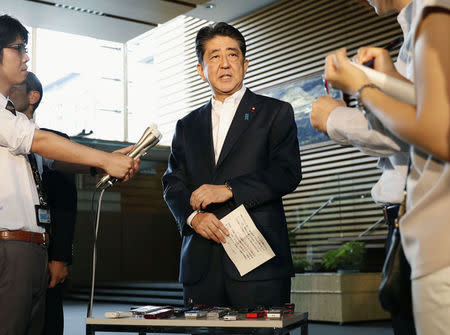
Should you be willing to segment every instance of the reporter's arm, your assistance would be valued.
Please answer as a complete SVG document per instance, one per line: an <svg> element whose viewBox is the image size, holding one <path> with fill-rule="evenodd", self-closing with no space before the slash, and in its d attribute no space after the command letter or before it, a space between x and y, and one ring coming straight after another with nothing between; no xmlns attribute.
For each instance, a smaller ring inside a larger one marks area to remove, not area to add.
<svg viewBox="0 0 450 335"><path fill-rule="evenodd" d="M373 112L387 128L404 140L444 161L450 161L450 64L448 60L450 49L447 37L443 32L450 31L450 16L447 10L433 8L423 20L417 32L414 54L415 54L415 75L417 107L398 101L375 88L366 88L361 93L361 99L365 106ZM335 86L353 94L363 85L369 82L364 73L351 65L345 55L345 50L339 50L333 55L328 55L326 65L327 79Z"/></svg>
<svg viewBox="0 0 450 335"><path fill-rule="evenodd" d="M35 129L34 135L30 151L49 158L56 160L85 165L98 167L104 170L109 174L115 177L129 179L134 173L137 168L136 162L131 158L126 156L121 153L109 153L84 146L48 132Z"/></svg>
<svg viewBox="0 0 450 335"><path fill-rule="evenodd" d="M378 119L368 113L365 114L360 110L356 108L342 107L338 107L331 112L327 121L327 129L330 139L344 145L351 145L357 148L362 152L370 156L385 157L393 155L401 151L406 151L408 146L399 139L396 139L389 130L384 127ZM368 117L371 119L369 123Z"/></svg>
<svg viewBox="0 0 450 335"><path fill-rule="evenodd" d="M345 102L341 100L336 100L327 96L317 98L317 100L312 104L312 110L310 116L312 126L317 130L323 132L327 135L334 141L342 145L351 145L357 147L360 151L372 156L389 156L401 151L407 150L407 146L403 144L400 140L393 138L392 134L370 113L364 113L360 110L355 108L346 107Z"/></svg>
<svg viewBox="0 0 450 335"><path fill-rule="evenodd" d="M77 174L90 174L93 176L97 174L105 174L106 171L98 167L84 165L66 162L57 160L53 162L52 169L63 172ZM125 154L129 152L133 147L132 145L128 147L113 151ZM139 168L138 165L140 163L140 159L135 159L135 172L137 172ZM95 169L93 174L92 171L93 167Z"/></svg>
<svg viewBox="0 0 450 335"><path fill-rule="evenodd" d="M381 119L392 132L396 133L405 140L444 161L450 161L450 65L449 61L450 47L447 37L443 32L450 31L450 15L448 11L442 10L433 10L425 17L418 29L414 52L415 56L415 74L417 107L399 102L377 90L369 89L364 93L362 101L370 109Z"/></svg>

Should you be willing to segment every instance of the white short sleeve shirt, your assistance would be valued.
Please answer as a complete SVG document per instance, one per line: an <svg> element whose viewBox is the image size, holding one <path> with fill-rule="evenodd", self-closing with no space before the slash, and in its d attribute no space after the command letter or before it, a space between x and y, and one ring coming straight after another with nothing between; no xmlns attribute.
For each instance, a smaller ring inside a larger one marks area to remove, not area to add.
<svg viewBox="0 0 450 335"><path fill-rule="evenodd" d="M22 113L18 113L15 116L5 108L7 103L7 98L0 94L0 169L1 173L0 178L0 230L22 230L43 233L44 229L37 226L34 205L39 203L38 196L30 165L26 156L30 151L35 129L35 124L31 121Z"/></svg>

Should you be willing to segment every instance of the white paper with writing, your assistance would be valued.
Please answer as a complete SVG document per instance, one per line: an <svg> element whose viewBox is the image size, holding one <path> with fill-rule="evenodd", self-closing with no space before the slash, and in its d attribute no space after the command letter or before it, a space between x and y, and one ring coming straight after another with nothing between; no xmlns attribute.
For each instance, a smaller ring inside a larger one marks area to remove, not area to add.
<svg viewBox="0 0 450 335"><path fill-rule="evenodd" d="M220 220L227 229L230 235L226 237L226 243L222 243L226 252L237 268L241 276L243 276L275 256L273 251L263 236L256 227L254 223L243 205L241 205Z"/></svg>

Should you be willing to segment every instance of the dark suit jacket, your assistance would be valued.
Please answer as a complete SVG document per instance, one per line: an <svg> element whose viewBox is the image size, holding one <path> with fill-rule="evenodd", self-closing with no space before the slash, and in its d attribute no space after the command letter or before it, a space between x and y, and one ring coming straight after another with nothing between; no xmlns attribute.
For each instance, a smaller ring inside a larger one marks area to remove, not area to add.
<svg viewBox="0 0 450 335"><path fill-rule="evenodd" d="M256 280L265 280L293 276L293 270L285 217L281 197L297 188L301 178L301 167L297 131L291 104L256 94L247 89L235 114L216 165L214 159L211 120L211 101L178 121L172 145L168 168L163 178L164 198L176 220L183 238L180 263L180 281L185 284L192 284L199 281L206 272L209 262L209 250L215 242L205 239L187 225L186 219L193 211L189 203L191 193L203 184L223 184L227 181L233 192L233 198L224 203L209 205L205 211L212 212L220 219L241 204L245 206L256 226L269 243L276 256L267 262L242 277L228 256L224 253L223 265L226 273L230 278L243 281Z"/></svg>
<svg viewBox="0 0 450 335"><path fill-rule="evenodd" d="M42 176L44 186L46 190L51 213L51 223L50 240L48 252L49 256L49 261L54 260L62 261L71 264L72 262L72 245L77 209L77 193L74 174L51 170L44 166L44 172ZM53 132L58 135L70 139L66 134L56 131L48 129L40 129Z"/></svg>

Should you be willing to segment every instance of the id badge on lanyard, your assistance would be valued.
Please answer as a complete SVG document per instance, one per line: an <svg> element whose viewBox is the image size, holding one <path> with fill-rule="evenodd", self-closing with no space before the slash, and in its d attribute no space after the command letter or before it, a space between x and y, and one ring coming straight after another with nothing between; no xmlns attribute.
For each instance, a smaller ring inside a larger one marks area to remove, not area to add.
<svg viewBox="0 0 450 335"><path fill-rule="evenodd" d="M36 186L39 198L39 204L35 206L36 217L37 225L41 227L45 228L46 231L49 231L51 222L50 209L48 205L47 198L42 182L41 176L40 176L36 160L33 153L28 154L28 159L32 170L33 176Z"/></svg>
<svg viewBox="0 0 450 335"><path fill-rule="evenodd" d="M35 205L35 209L36 215L37 225L44 228L48 231L50 227L51 220L50 209L48 206L39 205Z"/></svg>

